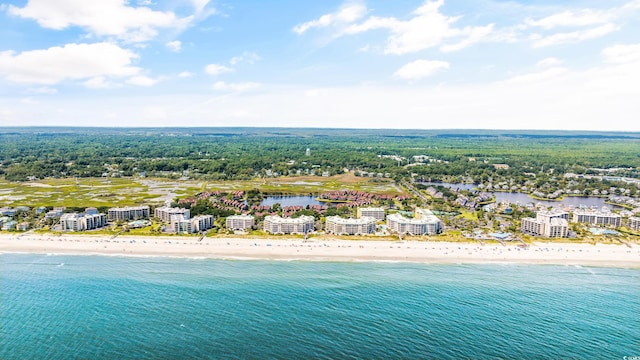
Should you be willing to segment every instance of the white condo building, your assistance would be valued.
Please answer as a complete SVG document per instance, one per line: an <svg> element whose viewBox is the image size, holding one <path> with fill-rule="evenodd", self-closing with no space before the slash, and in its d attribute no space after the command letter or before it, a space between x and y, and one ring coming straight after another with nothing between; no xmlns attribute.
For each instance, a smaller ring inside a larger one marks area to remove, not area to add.
<svg viewBox="0 0 640 360"><path fill-rule="evenodd" d="M60 222L63 231L82 231L95 229L103 227L107 225L107 218L105 214L72 213L68 213L66 214L62 214L60 218Z"/></svg>
<svg viewBox="0 0 640 360"><path fill-rule="evenodd" d="M351 219L342 218L338 216L330 216L326 218L326 232L341 235L361 235L372 234L375 232L377 219L373 217L365 216L357 219L349 218Z"/></svg>
<svg viewBox="0 0 640 360"><path fill-rule="evenodd" d="M174 216L181 215L186 219L190 219L190 210L183 208L172 208L167 206L163 206L155 209L154 213L155 217L159 218L163 222L167 222L167 223L171 221L171 217Z"/></svg>
<svg viewBox="0 0 640 360"><path fill-rule="evenodd" d="M567 220L560 218L542 219L544 218L523 218L521 221L521 232L533 235L549 237L568 237L568 224Z"/></svg>
<svg viewBox="0 0 640 360"><path fill-rule="evenodd" d="M265 217L264 222L264 231L274 234L305 234L313 231L315 219L311 216L307 216L303 215L296 218L284 218L277 216L270 215Z"/></svg>
<svg viewBox="0 0 640 360"><path fill-rule="evenodd" d="M573 217L572 221L575 222L588 223L594 225L609 225L615 227L619 227L621 224L621 217L620 215L605 211L577 210L573 212Z"/></svg>
<svg viewBox="0 0 640 360"><path fill-rule="evenodd" d="M175 233L180 234L187 234L199 232L207 230L212 228L213 226L214 217L211 215L200 215L190 219L185 217L181 215L176 215L171 218L169 226L166 231Z"/></svg>
<svg viewBox="0 0 640 360"><path fill-rule="evenodd" d="M143 219L149 218L150 214L150 210L149 206L143 206L128 207L118 208L112 208L108 210L107 216L109 220L114 221L125 221Z"/></svg>
<svg viewBox="0 0 640 360"><path fill-rule="evenodd" d="M555 209L551 211L538 211L535 218L523 218L521 221L521 232L532 235L550 237L568 237L568 220L569 214L565 211Z"/></svg>
<svg viewBox="0 0 640 360"><path fill-rule="evenodd" d="M385 220L385 212L384 208L368 207L364 208L358 208L357 211L357 217L361 218L364 217L372 217L376 219L377 220L381 221Z"/></svg>
<svg viewBox="0 0 640 360"><path fill-rule="evenodd" d="M226 225L227 229L244 231L253 227L255 223L254 217L250 215L234 215L226 218Z"/></svg>
<svg viewBox="0 0 640 360"><path fill-rule="evenodd" d="M434 215L431 211L424 209L416 208L414 218L407 218L397 213L387 216L387 226L389 231L400 234L421 235L431 235L440 233L443 227L441 220Z"/></svg>
<svg viewBox="0 0 640 360"><path fill-rule="evenodd" d="M640 217L629 217L629 228L635 231L640 231Z"/></svg>

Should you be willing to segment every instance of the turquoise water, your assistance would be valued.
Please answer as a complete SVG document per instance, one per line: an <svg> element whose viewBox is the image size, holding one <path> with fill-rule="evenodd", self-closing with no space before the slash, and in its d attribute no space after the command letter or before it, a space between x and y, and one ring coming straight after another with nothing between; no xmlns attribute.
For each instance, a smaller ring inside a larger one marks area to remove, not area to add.
<svg viewBox="0 0 640 360"><path fill-rule="evenodd" d="M323 359L413 359L417 358L454 359L542 358L613 359L640 355L640 274L639 270L561 266L475 265L440 265L397 263L359 263L198 260L182 259L2 254L0 260L0 359L62 359L71 358L116 359L162 358L167 359L239 358Z"/></svg>

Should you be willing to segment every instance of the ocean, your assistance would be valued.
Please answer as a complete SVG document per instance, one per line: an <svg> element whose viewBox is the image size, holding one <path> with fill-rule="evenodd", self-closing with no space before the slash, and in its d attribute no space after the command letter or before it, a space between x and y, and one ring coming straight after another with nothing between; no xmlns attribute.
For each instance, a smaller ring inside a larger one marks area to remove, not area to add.
<svg viewBox="0 0 640 360"><path fill-rule="evenodd" d="M640 355L640 270L630 269L565 266L497 264L447 265L406 263L227 260L11 254L1 254L0 259L0 359L439 359L622 359Z"/></svg>

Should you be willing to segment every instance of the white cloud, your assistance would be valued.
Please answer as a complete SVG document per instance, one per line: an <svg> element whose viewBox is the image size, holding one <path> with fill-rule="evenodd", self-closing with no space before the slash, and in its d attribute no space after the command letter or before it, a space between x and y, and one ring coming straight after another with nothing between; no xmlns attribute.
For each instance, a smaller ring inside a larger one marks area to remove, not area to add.
<svg viewBox="0 0 640 360"><path fill-rule="evenodd" d="M217 91L230 92L244 92L255 89L261 85L255 82L233 83L226 83L222 81L218 81L213 85L213 89Z"/></svg>
<svg viewBox="0 0 640 360"><path fill-rule="evenodd" d="M527 84L528 83L538 83L544 81L553 80L557 80L559 76L563 74L568 72L568 70L564 68L560 67L551 67L551 68L536 72L529 73L515 76L506 80L505 83Z"/></svg>
<svg viewBox="0 0 640 360"><path fill-rule="evenodd" d="M241 63L253 64L258 61L262 59L259 55L253 52L243 52L243 54L241 55L232 57L229 61L230 64L234 66Z"/></svg>
<svg viewBox="0 0 640 360"><path fill-rule="evenodd" d="M183 71L178 74L178 77L182 78L186 78L191 77L194 75L192 72L187 71Z"/></svg>
<svg viewBox="0 0 640 360"><path fill-rule="evenodd" d="M344 4L335 12L323 15L317 19L297 25L293 28L293 31L298 34L302 34L307 31L313 28L318 28L335 26L339 26L355 22L361 18L366 14L367 10L366 6L359 1L352 1Z"/></svg>
<svg viewBox="0 0 640 360"><path fill-rule="evenodd" d="M394 76L402 79L409 80L415 80L431 76L440 70L449 69L449 63L442 61L418 60L412 62L405 65L395 72Z"/></svg>
<svg viewBox="0 0 640 360"><path fill-rule="evenodd" d="M18 54L12 51L0 52L0 74L4 75L10 81L19 83L54 84L67 80L75 80L91 78L102 76L107 77L126 77L136 75L140 72L140 68L132 66L132 61L139 56L129 50L121 48L114 44L105 42L90 44L67 44L62 47L53 47L43 50L26 51Z"/></svg>
<svg viewBox="0 0 640 360"><path fill-rule="evenodd" d="M407 20L401 20L394 17L370 17L361 23L351 25L344 30L344 34L356 34L378 29L387 29L390 33L384 49L385 54L401 55L415 52L441 45L445 40L457 38L461 39L457 43L443 46L442 51L455 51L481 41L488 37L494 28L492 24L484 26L458 28L451 26L460 18L447 16L440 12L440 7L444 4L444 0L428 1L412 12L413 17Z"/></svg>
<svg viewBox="0 0 640 360"><path fill-rule="evenodd" d="M181 41L177 40L173 41L171 41L166 43L165 46L171 51L176 52L180 52L182 44Z"/></svg>
<svg viewBox="0 0 640 360"><path fill-rule="evenodd" d="M144 87L148 87L152 86L156 84L161 80L159 79L154 79L146 76L138 75L140 76L135 76L128 79L127 79L126 83L132 85L140 86Z"/></svg>
<svg viewBox="0 0 640 360"><path fill-rule="evenodd" d="M28 98L24 98L20 99L20 101L22 104L31 105L36 105L40 103L36 100L30 97L26 97Z"/></svg>
<svg viewBox="0 0 640 360"><path fill-rule="evenodd" d="M3 125L72 125L100 114L117 113L119 118L112 122L113 126L170 126L178 123L187 126L227 126L233 115L249 109L254 117L234 119L234 126L264 126L433 129L444 128L531 129L640 131L637 115L640 111L640 91L637 85L640 81L640 43L610 46L602 51L602 62L593 66L576 70L555 67L538 69L530 74L522 74L507 80L476 83L452 82L433 84L429 82L418 83L407 86L402 81L389 85L364 85L321 87L260 85L261 91L223 96L227 93L203 94L169 93L164 95L136 94L129 96L86 96L83 100L40 97L38 106L27 106L19 102L20 97L0 97L0 117Z"/></svg>
<svg viewBox="0 0 640 360"><path fill-rule="evenodd" d="M552 29L558 27L580 27L601 24L605 24L613 20L613 13L605 11L597 11L589 9L581 9L583 10L571 11L565 11L542 18L538 20L527 19L524 24L535 27L540 27L544 29Z"/></svg>
<svg viewBox="0 0 640 360"><path fill-rule="evenodd" d="M474 44L484 40L493 32L494 24L490 24L486 26L481 26L475 27L465 28L466 35L467 37L457 43L453 44L448 44L441 46L440 50L444 52L451 52L461 50Z"/></svg>
<svg viewBox="0 0 640 360"><path fill-rule="evenodd" d="M223 65L215 64L210 64L206 66L205 67L205 71L207 74L216 76L225 73L234 71L234 69Z"/></svg>
<svg viewBox="0 0 640 360"><path fill-rule="evenodd" d="M602 52L607 63L620 64L625 64L629 63L640 62L640 44L630 44L626 45L616 45L605 48Z"/></svg>
<svg viewBox="0 0 640 360"><path fill-rule="evenodd" d="M125 0L104 0L96 1L74 0L29 0L24 7L9 5L7 12L12 15L34 20L42 27L51 29L60 30L73 26L81 27L91 34L99 36L113 36L131 42L141 42L146 41L156 36L159 28L183 28L193 20L193 16L182 18L178 18L172 11L155 11L146 6L133 7Z"/></svg>
<svg viewBox="0 0 640 360"><path fill-rule="evenodd" d="M93 89L109 89L113 88L118 87L118 85L114 83L109 81L103 76L97 76L92 78L91 78L84 82L83 85L88 88Z"/></svg>
<svg viewBox="0 0 640 360"><path fill-rule="evenodd" d="M612 24L607 24L584 30L579 30L571 32L557 33L552 35L544 36L537 34L532 35L530 38L533 42L533 47L536 48L570 43L574 43L601 37L615 31L619 30L619 26Z"/></svg>
<svg viewBox="0 0 640 360"><path fill-rule="evenodd" d="M48 87L44 86L36 88L33 88L28 90L29 92L37 94L41 94L50 95L57 94L58 90L55 88Z"/></svg>
<svg viewBox="0 0 640 360"><path fill-rule="evenodd" d="M155 121L159 121L168 119L168 112L166 108L162 106L145 106L143 109L143 116L145 120Z"/></svg>
<svg viewBox="0 0 640 360"><path fill-rule="evenodd" d="M556 66L562 64L563 61L557 58L553 57L548 57L537 62L535 66L542 67L549 67Z"/></svg>

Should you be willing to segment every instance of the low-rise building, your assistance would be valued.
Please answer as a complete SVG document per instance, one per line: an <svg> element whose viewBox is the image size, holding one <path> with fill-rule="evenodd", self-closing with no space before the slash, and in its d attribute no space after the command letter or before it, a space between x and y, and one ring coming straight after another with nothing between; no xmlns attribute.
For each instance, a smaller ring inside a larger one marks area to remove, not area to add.
<svg viewBox="0 0 640 360"><path fill-rule="evenodd" d="M16 229L17 223L18 225L17 221L13 220L8 220L10 221L3 222L2 225L1 229L7 231Z"/></svg>
<svg viewBox="0 0 640 360"><path fill-rule="evenodd" d="M253 227L255 223L255 218L250 215L234 215L226 218L226 225L227 229L234 230L244 231Z"/></svg>
<svg viewBox="0 0 640 360"><path fill-rule="evenodd" d="M145 219L149 218L150 214L150 210L149 206L143 205L145 206L140 206L117 208L112 208L108 210L108 219L112 221L128 221L132 220Z"/></svg>
<svg viewBox="0 0 640 360"><path fill-rule="evenodd" d="M80 231L91 230L103 227L107 225L107 221L106 214L90 214L86 213L71 213L63 214L60 218L60 222L63 231Z"/></svg>
<svg viewBox="0 0 640 360"><path fill-rule="evenodd" d="M49 211L45 214L45 218L48 219L53 219L61 217L63 213L65 208L61 207L57 207L59 208L54 208L53 210Z"/></svg>
<svg viewBox="0 0 640 360"><path fill-rule="evenodd" d="M350 218L348 219L337 216L330 216L326 218L326 232L341 235L363 235L372 234L375 232L377 219L370 216L364 216L357 219Z"/></svg>
<svg viewBox="0 0 640 360"><path fill-rule="evenodd" d="M573 222L588 223L592 225L602 225L606 226L619 227L621 224L621 216L617 214L605 211L579 210L574 211L572 220Z"/></svg>
<svg viewBox="0 0 640 360"><path fill-rule="evenodd" d="M15 216L16 212L16 210L12 208L8 207L4 207L0 208L0 216L6 216L11 217Z"/></svg>
<svg viewBox="0 0 640 360"><path fill-rule="evenodd" d="M314 217L305 215L295 218L291 218L289 217L285 218L278 216L270 215L265 217L264 222L264 231L274 234L305 234L314 231L314 224L315 220Z"/></svg>
<svg viewBox="0 0 640 360"><path fill-rule="evenodd" d="M171 221L171 217L179 215L186 219L190 219L190 210L185 208L180 208L178 207L174 208L166 206L162 206L155 209L154 213L155 217L159 218L163 222L167 222L167 223Z"/></svg>
<svg viewBox="0 0 640 360"><path fill-rule="evenodd" d="M358 208L357 211L357 216L358 218L367 217L372 217L376 219L377 220L381 221L385 220L385 209L380 207L364 207L362 208Z"/></svg>

